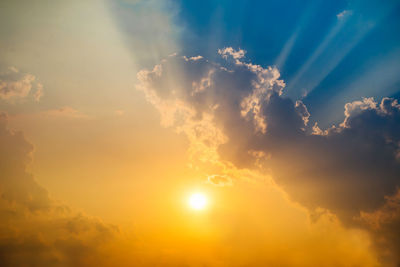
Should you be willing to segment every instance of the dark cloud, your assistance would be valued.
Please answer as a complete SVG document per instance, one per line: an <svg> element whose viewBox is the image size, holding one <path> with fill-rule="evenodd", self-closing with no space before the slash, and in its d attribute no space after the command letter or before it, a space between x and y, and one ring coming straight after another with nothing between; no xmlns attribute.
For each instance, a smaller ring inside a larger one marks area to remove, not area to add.
<svg viewBox="0 0 400 267"><path fill-rule="evenodd" d="M7 117L3 112L0 116L0 242L0 266L75 266L94 265L100 256L97 250L103 244L114 237L118 230L114 227L105 224L98 220L79 213L74 212L67 206L59 203L50 197L47 191L36 182L31 174L26 171L26 166L30 162L33 146L26 141L22 133L12 131L7 128Z"/></svg>
<svg viewBox="0 0 400 267"><path fill-rule="evenodd" d="M280 129L276 135L273 131L265 136L266 144L269 138L275 142L272 146L266 145L265 149L271 151L270 165L273 169L275 179L289 192L293 199L313 208L319 206L331 209L343 219L349 221L362 210L370 211L379 207L384 203L385 196L394 194L399 183L400 164L396 157L399 141L399 110L389 113L379 107L359 108L364 102L352 103L354 110L347 109L347 116L341 126L327 130L326 135L308 135L300 131L293 137L287 138L286 129ZM396 106L396 100L391 100L393 105Z"/></svg>
<svg viewBox="0 0 400 267"><path fill-rule="evenodd" d="M400 190L395 195L387 197L384 205L380 208L372 212L362 212L359 218L360 222L365 224L366 227L370 229L374 235L375 242L383 257L384 262L388 263L388 265L393 262L400 262Z"/></svg>
<svg viewBox="0 0 400 267"><path fill-rule="evenodd" d="M300 101L296 101L280 96L285 85L279 78L279 71L275 68L266 68L242 61L244 53L229 49L219 51L227 61L221 65L209 62L205 59L189 60L185 57L173 56L165 60L151 71L141 71L138 75L140 82L139 88L145 92L148 98L160 111L163 117L169 112L169 126L182 127L193 127L192 121L202 121L205 116L213 118L206 123L219 130L225 138L213 145L217 148L219 158L233 163L239 168L252 168L263 166L263 171L271 174L274 179L289 195L291 199L313 210L320 207L328 209L335 214L346 224L352 226L360 226L359 213L371 213L384 207L387 198L393 196L400 184L400 106L395 99L385 98L378 104L370 98L345 104L345 119L340 125L324 130L307 125L310 115L305 105ZM196 143L200 139L206 147L208 139L200 133L194 137L187 131L190 139ZM182 121L177 118L184 110L190 110ZM201 90L196 90L199 84L204 85Z"/></svg>

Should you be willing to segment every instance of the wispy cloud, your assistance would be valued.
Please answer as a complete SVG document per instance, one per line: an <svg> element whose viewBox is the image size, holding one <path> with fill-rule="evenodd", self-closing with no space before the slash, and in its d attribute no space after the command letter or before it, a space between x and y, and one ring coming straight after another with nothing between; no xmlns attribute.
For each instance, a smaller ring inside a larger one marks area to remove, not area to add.
<svg viewBox="0 0 400 267"><path fill-rule="evenodd" d="M353 14L353 11L351 10L343 10L343 11L339 13L336 15L338 19L338 20L342 20L345 19Z"/></svg>
<svg viewBox="0 0 400 267"><path fill-rule="evenodd" d="M68 106L67 106L56 109L52 109L41 112L41 114L46 116L58 118L62 118L79 119L87 119L91 117L87 115L78 110Z"/></svg>
<svg viewBox="0 0 400 267"><path fill-rule="evenodd" d="M33 75L28 73L24 73L20 72L17 68L13 67L9 67L7 70L0 72L0 99L13 102L13 100L25 98L30 95L31 92L36 89L36 92L33 93L33 98L38 102L43 95L43 85L39 82L37 82L37 78Z"/></svg>

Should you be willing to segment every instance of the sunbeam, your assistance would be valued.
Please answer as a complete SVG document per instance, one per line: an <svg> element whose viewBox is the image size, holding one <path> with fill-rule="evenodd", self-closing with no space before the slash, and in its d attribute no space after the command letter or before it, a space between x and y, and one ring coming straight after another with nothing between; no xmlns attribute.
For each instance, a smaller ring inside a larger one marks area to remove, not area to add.
<svg viewBox="0 0 400 267"><path fill-rule="evenodd" d="M347 81L338 85L336 90L331 97L331 101L325 104L316 118L318 120L321 118L326 118L330 121L340 121L344 115L334 111L340 108L346 103L357 100L361 97L371 97L378 98L381 94L390 96L396 93L400 90L398 86L396 86L400 81L400 51L396 50L383 57L368 63L368 66L360 73L356 77L352 77L352 82Z"/></svg>
<svg viewBox="0 0 400 267"><path fill-rule="evenodd" d="M289 92L293 90L295 89L293 88L299 87L298 84L299 81L309 69L312 65L322 53L324 53L334 38L338 35L341 30L345 25L348 20L348 18L346 17L341 19L337 19L336 23L335 24L331 29L324 39L318 46L313 53L300 68L296 73L293 78L290 79L288 84L287 89Z"/></svg>
<svg viewBox="0 0 400 267"><path fill-rule="evenodd" d="M307 26L307 24L311 22L310 21L311 14L315 11L317 7L317 3L312 3L306 9L301 18L296 24L297 25L295 29L288 40L287 40L278 56L275 60L274 65L278 67L278 69L283 70L285 64L287 59L290 55L299 35L303 29L303 28Z"/></svg>
<svg viewBox="0 0 400 267"><path fill-rule="evenodd" d="M260 1L238 0L64 0L0 0L0 266L98 267L131 266L189 267L332 266L392 267L400 264L400 2L396 0L266 0Z"/></svg>

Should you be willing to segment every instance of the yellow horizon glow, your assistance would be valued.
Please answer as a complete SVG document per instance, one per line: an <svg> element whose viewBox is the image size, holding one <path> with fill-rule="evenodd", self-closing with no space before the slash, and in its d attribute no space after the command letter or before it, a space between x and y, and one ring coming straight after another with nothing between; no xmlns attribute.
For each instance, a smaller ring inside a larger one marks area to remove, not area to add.
<svg viewBox="0 0 400 267"><path fill-rule="evenodd" d="M189 198L189 205L192 209L197 210L203 210L207 205L207 197L202 193L193 193Z"/></svg>

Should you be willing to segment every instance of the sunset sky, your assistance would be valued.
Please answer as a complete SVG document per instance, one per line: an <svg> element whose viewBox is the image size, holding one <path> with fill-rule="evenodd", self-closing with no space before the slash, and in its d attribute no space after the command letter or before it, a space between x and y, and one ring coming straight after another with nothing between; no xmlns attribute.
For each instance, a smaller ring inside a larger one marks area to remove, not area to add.
<svg viewBox="0 0 400 267"><path fill-rule="evenodd" d="M400 2L396 0L264 0L0 0L0 266L136 266L239 267L286 266L400 266Z"/></svg>

